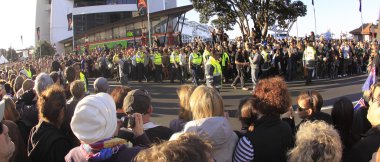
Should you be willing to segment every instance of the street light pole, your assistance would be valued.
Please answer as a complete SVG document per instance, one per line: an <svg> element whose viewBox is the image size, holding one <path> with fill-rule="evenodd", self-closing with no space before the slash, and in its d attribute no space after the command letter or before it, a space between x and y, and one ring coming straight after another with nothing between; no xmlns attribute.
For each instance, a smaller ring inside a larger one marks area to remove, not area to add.
<svg viewBox="0 0 380 162"><path fill-rule="evenodd" d="M149 42L149 46L150 48L152 44L151 43L151 29L150 16L150 12L149 7L150 9L149 5L150 7L149 0L147 0L147 8L148 12L147 10L148 14L147 12L148 24L148 36Z"/></svg>

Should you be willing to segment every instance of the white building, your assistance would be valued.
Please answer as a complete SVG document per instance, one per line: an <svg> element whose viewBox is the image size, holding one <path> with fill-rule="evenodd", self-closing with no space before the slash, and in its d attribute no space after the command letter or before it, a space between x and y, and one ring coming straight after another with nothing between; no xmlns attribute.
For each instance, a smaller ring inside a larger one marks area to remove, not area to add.
<svg viewBox="0 0 380 162"><path fill-rule="evenodd" d="M193 21L188 21L185 19L184 23L183 21L182 35L182 39L183 43L188 43L193 41L194 39L194 38L198 37L203 38L201 39L205 41L207 40L211 40L211 36L210 29L213 28L205 24L201 24L197 22ZM181 23L182 26L182 22L181 21Z"/></svg>
<svg viewBox="0 0 380 162"><path fill-rule="evenodd" d="M56 47L57 52L61 53L65 52L65 49L71 48L67 42L73 42L73 34L75 40L76 34L80 35L94 28L129 17L133 17L138 16L138 12L137 3L141 0L37 0L36 9L36 22L35 27L40 29L40 41L45 41L49 42ZM176 0L144 0L149 2L148 3L150 13L161 11L177 7L177 3ZM72 15L74 29L69 31L69 18ZM36 34L35 40L37 48L38 38ZM94 23L88 25L88 22ZM80 29L77 32L76 29Z"/></svg>

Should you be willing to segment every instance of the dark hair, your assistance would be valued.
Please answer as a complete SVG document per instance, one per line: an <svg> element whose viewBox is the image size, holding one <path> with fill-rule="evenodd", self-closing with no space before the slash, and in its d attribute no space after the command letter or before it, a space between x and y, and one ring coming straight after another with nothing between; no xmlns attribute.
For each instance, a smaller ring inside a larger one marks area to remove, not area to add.
<svg viewBox="0 0 380 162"><path fill-rule="evenodd" d="M44 119L52 123L57 124L58 124L60 119L59 116L62 110L66 108L66 99L64 89L62 88L58 85L52 85L47 89L38 97L38 101L37 106L38 104L39 115L40 119Z"/></svg>
<svg viewBox="0 0 380 162"><path fill-rule="evenodd" d="M124 99L131 90L131 88L124 86L119 86L115 88L114 88L112 92L111 91L111 95L116 105L116 109L122 109L123 107L123 103Z"/></svg>
<svg viewBox="0 0 380 162"><path fill-rule="evenodd" d="M348 149L352 146L353 142L351 129L352 129L353 116L354 114L353 105L351 101L347 98L346 97L342 97L334 103L333 108L331 112L332 121L334 126L338 131L341 137L342 142Z"/></svg>
<svg viewBox="0 0 380 162"><path fill-rule="evenodd" d="M7 94L13 94L13 90L10 83L5 83L4 86L4 88Z"/></svg>
<svg viewBox="0 0 380 162"><path fill-rule="evenodd" d="M66 68L65 72L65 76L66 80L70 83L74 81L75 80L76 74L74 67L70 66Z"/></svg>
<svg viewBox="0 0 380 162"><path fill-rule="evenodd" d="M56 83L59 78L59 74L58 73L54 71L55 72L51 72L50 74L50 78L51 77L54 83Z"/></svg>

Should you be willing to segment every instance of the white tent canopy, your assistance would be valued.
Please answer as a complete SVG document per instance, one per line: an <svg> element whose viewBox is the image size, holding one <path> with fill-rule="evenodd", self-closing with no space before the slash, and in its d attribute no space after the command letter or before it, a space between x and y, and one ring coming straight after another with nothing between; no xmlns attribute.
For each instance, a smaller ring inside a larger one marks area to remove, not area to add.
<svg viewBox="0 0 380 162"><path fill-rule="evenodd" d="M9 61L2 55L1 54L0 60L0 64L8 63Z"/></svg>

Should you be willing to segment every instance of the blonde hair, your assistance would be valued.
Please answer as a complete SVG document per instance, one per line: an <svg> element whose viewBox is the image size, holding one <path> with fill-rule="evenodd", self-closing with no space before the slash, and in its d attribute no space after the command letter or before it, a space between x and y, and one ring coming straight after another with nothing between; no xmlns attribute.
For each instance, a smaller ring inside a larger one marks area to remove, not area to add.
<svg viewBox="0 0 380 162"><path fill-rule="evenodd" d="M147 149L140 151L135 158L134 161L141 162L149 162L153 161L158 162L170 162L174 161L189 162L200 162L209 161L212 157L212 145L207 141L202 138L196 134L192 133L186 133L182 135L176 140L163 142L164 143L157 144Z"/></svg>
<svg viewBox="0 0 380 162"><path fill-rule="evenodd" d="M219 116L223 116L224 112L223 102L222 98L216 90L212 88L207 87L203 85L197 87L192 94L190 98L190 107L193 117L194 120L210 117Z"/></svg>
<svg viewBox="0 0 380 162"><path fill-rule="evenodd" d="M189 100L191 95L196 87L193 85L187 84L185 85L181 85L177 90L177 94L179 98L179 103L180 109L179 118L184 120L189 121L192 119L192 116L190 108L190 104Z"/></svg>
<svg viewBox="0 0 380 162"><path fill-rule="evenodd" d="M289 153L289 162L307 162L311 161L318 162L340 162L342 155L342 146L339 134L332 126L322 121L317 121L313 122L307 121L301 125L296 135L296 145Z"/></svg>

